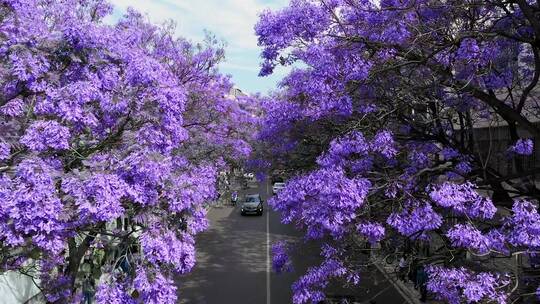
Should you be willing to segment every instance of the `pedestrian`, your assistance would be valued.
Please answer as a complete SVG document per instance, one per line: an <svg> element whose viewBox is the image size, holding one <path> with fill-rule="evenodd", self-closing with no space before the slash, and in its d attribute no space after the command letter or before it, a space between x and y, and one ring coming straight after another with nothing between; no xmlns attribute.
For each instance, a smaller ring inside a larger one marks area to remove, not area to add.
<svg viewBox="0 0 540 304"><path fill-rule="evenodd" d="M124 273L129 274L131 269L131 266L128 257L128 253L126 252L122 257L121 255L120 262L120 267Z"/></svg>
<svg viewBox="0 0 540 304"><path fill-rule="evenodd" d="M398 272L399 279L404 282L405 282L405 277L408 271L408 258L402 256L399 261L398 266L399 267Z"/></svg>
<svg viewBox="0 0 540 304"><path fill-rule="evenodd" d="M237 191L233 191L231 195L231 202L233 206L236 205L237 199L238 201L238 193Z"/></svg>
<svg viewBox="0 0 540 304"><path fill-rule="evenodd" d="M86 275L84 280L83 281L82 285L83 295L83 303L86 304L92 304L92 300L94 296L95 290L94 280L88 275Z"/></svg>
<svg viewBox="0 0 540 304"><path fill-rule="evenodd" d="M428 276L423 266L419 266L417 270L416 281L416 285L418 286L421 296L420 300L421 302L425 302L427 297L427 286Z"/></svg>

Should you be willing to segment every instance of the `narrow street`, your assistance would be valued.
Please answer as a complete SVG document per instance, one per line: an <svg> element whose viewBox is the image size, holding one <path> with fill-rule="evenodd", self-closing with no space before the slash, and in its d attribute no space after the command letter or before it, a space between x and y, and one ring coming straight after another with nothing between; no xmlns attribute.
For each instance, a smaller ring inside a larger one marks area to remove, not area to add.
<svg viewBox="0 0 540 304"><path fill-rule="evenodd" d="M279 274L272 272L267 243L269 238L271 244L277 240L300 240L302 234L289 225L280 224L279 214L268 209L267 202L271 194L271 185L264 183L251 183L249 189L240 192L240 198L247 194L259 193L265 204L264 216L240 216L240 202L236 207L226 206L213 208L209 213L211 227L197 238L197 264L192 273L178 278L180 304L224 304L231 303L240 304L291 303L292 292L291 285L309 266L317 263L319 254L314 244L304 244L301 250L295 252L292 258L294 265L294 272ZM354 294L362 303L372 299L376 303L405 303L405 301L380 273L362 274L362 283ZM330 294L352 294L334 289ZM267 234L267 222L269 230Z"/></svg>

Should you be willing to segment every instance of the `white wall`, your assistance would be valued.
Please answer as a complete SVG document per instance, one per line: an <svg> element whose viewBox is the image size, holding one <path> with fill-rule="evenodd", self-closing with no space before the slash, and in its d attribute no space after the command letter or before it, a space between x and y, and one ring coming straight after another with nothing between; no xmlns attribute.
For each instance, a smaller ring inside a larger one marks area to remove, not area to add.
<svg viewBox="0 0 540 304"><path fill-rule="evenodd" d="M0 303L5 304L22 304L26 302L33 297L39 293L39 290L30 277L13 271L9 271L0 275Z"/></svg>

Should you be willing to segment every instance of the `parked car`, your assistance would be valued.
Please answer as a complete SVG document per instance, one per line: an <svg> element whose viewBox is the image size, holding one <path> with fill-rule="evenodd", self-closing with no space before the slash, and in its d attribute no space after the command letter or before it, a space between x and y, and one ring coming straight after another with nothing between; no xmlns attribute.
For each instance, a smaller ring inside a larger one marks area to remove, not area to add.
<svg viewBox="0 0 540 304"><path fill-rule="evenodd" d="M277 182L275 183L274 183L272 188L273 194L277 194L279 191L285 187L285 183L281 182Z"/></svg>
<svg viewBox="0 0 540 304"><path fill-rule="evenodd" d="M255 194L251 195L247 195L241 207L241 215L252 214L262 215L263 213L263 203L261 199L259 194Z"/></svg>

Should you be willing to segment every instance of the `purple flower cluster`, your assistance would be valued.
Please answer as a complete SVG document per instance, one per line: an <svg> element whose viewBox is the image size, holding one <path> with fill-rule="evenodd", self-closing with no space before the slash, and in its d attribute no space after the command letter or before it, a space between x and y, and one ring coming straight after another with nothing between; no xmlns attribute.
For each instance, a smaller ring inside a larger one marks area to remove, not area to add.
<svg viewBox="0 0 540 304"><path fill-rule="evenodd" d="M6 103L2 106L0 108L0 114L2 114L9 117L16 117L21 116L24 112L24 107L25 105L22 99L18 98L16 98Z"/></svg>
<svg viewBox="0 0 540 304"><path fill-rule="evenodd" d="M292 263L288 254L288 250L286 242L280 241L272 245L272 264L273 268L276 273L289 272L293 271Z"/></svg>
<svg viewBox="0 0 540 304"><path fill-rule="evenodd" d="M404 209L399 212L395 212L389 215L387 219L388 224L398 230L400 234L413 238L423 238L427 237L425 232L439 228L443 222L442 216L435 212L432 207L428 202L414 201L409 201L404 208Z"/></svg>
<svg viewBox="0 0 540 304"><path fill-rule="evenodd" d="M201 47L173 35L170 27L149 24L144 16L131 9L113 25L102 19L112 12L112 6L104 0L64 1L25 0L21 1L2 1L0 8L2 19L2 38L0 44L0 116L2 120L0 146L0 244L13 254L1 269L20 266L17 258L31 256L42 266L40 287L50 300L59 303L73 302L80 277L77 267L72 269L64 265L79 262L99 244L108 260L114 255L111 250L125 246L125 242L142 247L144 254L138 262L138 273L147 272L136 279L129 275L120 279L104 266L99 269L112 282L102 282L97 297L101 303L176 303L176 289L169 274L190 272L195 262L195 235L208 227L205 206L216 197L216 175L230 163L239 164L247 158L259 118L258 98L229 96L233 85L228 77L219 73L216 68L223 55L223 49L213 42ZM140 299L130 299L134 288L139 291Z"/></svg>
<svg viewBox="0 0 540 304"><path fill-rule="evenodd" d="M142 303L155 304L172 304L177 303L177 289L173 280L161 273L150 273L143 268L137 269L137 274L133 282L133 287L140 293L140 300Z"/></svg>
<svg viewBox="0 0 540 304"><path fill-rule="evenodd" d="M341 138L333 140L330 144L330 146L326 154L324 154L317 159L317 163L322 167L339 166L343 166L350 155L366 156L370 148L369 143L364 137L362 133L358 132L353 132Z"/></svg>
<svg viewBox="0 0 540 304"><path fill-rule="evenodd" d="M141 235L140 240L142 251L144 253L145 259L156 266L167 264L171 265L175 272L180 274L184 274L190 271L195 264L195 240L190 234L182 233L178 237L176 232L172 231L164 231L158 227L156 227L151 230L146 231Z"/></svg>
<svg viewBox="0 0 540 304"><path fill-rule="evenodd" d="M451 160L460 156L460 153L456 150L455 149L446 147L441 150L441 153L444 159L447 160Z"/></svg>
<svg viewBox="0 0 540 304"><path fill-rule="evenodd" d="M95 297L96 303L101 304L134 304L136 303L128 293L126 290L126 285L119 282L103 282L97 286Z"/></svg>
<svg viewBox="0 0 540 304"><path fill-rule="evenodd" d="M393 159L397 154L397 145L394 140L391 132L387 131L381 131L376 134L371 141L368 141L361 132L354 131L346 135L333 140L330 144L328 151L317 158L317 162L320 166L325 167L338 166L343 167L350 166L353 171L357 174L361 174L370 170L374 163L374 156L380 155L387 159Z"/></svg>
<svg viewBox="0 0 540 304"><path fill-rule="evenodd" d="M519 155L532 155L534 146L533 141L530 139L518 139L516 143L508 149L511 151Z"/></svg>
<svg viewBox="0 0 540 304"><path fill-rule="evenodd" d="M508 286L509 282L507 277L485 272L475 273L464 268L447 268L440 266L431 265L426 267L426 271L429 277L427 285L427 289L434 294L440 299L451 304L457 304L462 303L462 298L469 302L476 302L487 301L502 304L507 303L508 293L503 288Z"/></svg>
<svg viewBox="0 0 540 304"><path fill-rule="evenodd" d="M489 219L493 218L497 210L490 198L483 197L477 193L475 186L470 181L462 184L458 184L450 182L446 182L442 184L434 187L429 193L431 199L440 206L447 208L450 208L458 213L466 215L472 218Z"/></svg>
<svg viewBox="0 0 540 304"><path fill-rule="evenodd" d="M469 223L465 224L457 224L455 225L447 231L446 235L451 241L453 246L465 248L481 254L485 254L491 251L498 252L502 254L508 254L509 250L507 244L507 235L499 230L495 229L489 231L485 234Z"/></svg>
<svg viewBox="0 0 540 304"><path fill-rule="evenodd" d="M366 237L371 244L375 244L379 242L380 240L384 238L385 232L385 228L381 224L374 222L365 222L367 223L362 223L358 224L357 229L359 233Z"/></svg>
<svg viewBox="0 0 540 304"><path fill-rule="evenodd" d="M74 198L75 204L78 208L81 218L90 221L109 221L118 218L123 215L125 211L122 205L122 199L127 198L130 191L130 187L116 175L97 173L85 180L81 180L74 177L64 179L62 183L62 190Z"/></svg>
<svg viewBox="0 0 540 304"><path fill-rule="evenodd" d="M350 237L361 234L373 243L396 232L407 237L396 236L396 246L403 246L403 240L429 242L431 237L446 232L446 246L440 247L440 257L451 256L458 247L486 256L476 262L490 268L492 254L510 255L522 250L539 249L538 215L532 203L516 202L512 215L502 222L496 216L505 198L491 201L483 191L497 197L499 193L526 197L531 194L529 187L500 187L497 180L502 172L493 171L492 164L501 153L494 153L497 139L489 137L491 149L486 160L479 133L481 125L499 125L499 117L511 121L520 116L519 124L531 137L539 137L532 115L539 92L531 90L536 82L538 64L535 49L527 42L538 38L540 28L533 13L537 5L523 0L512 11L491 2L462 2L458 5L425 1L331 1L292 0L286 8L262 14L255 29L262 52L261 76L270 74L281 65L296 67L278 84L281 90L270 97L272 106L260 125L263 143L268 150L260 153L273 164L269 168L284 168L298 174L271 203L281 213L285 222L296 222L300 228L307 228L306 238L321 237L330 231L334 248L345 248ZM505 281L494 274L473 272L464 268L450 268L466 259L460 254L444 260L450 267L433 270L432 290L449 303L511 302ZM363 179L369 187L364 204L353 204L349 198L357 189L333 181ZM324 295L304 284L301 293L295 293L296 302L321 301ZM533 155L534 147L533 139L521 139L509 149L516 155ZM506 99L513 94L521 102L511 105ZM326 185L333 188L336 199L329 195ZM341 170L344 178L331 174Z"/></svg>
<svg viewBox="0 0 540 304"><path fill-rule="evenodd" d="M4 160L9 159L11 151L11 148L9 144L5 142L0 140L0 161Z"/></svg>
<svg viewBox="0 0 540 304"><path fill-rule="evenodd" d="M508 241L515 246L522 246L528 248L536 248L540 247L540 215L538 212L537 205L525 200L518 200L514 202L512 209L512 215L507 218L505 222L505 228L507 229Z"/></svg>
<svg viewBox="0 0 540 304"><path fill-rule="evenodd" d="M447 231L446 235L451 241L453 246L457 247L461 247L473 250L482 254L489 252L490 248L490 243L489 239L485 236L475 227L468 223L466 224L457 224L455 225Z"/></svg>
<svg viewBox="0 0 540 304"><path fill-rule="evenodd" d="M346 276L347 270L340 261L333 259L327 259L319 266L310 268L299 280L294 283L292 287L293 291L293 304L316 303L324 300L325 296L323 291L331 278L340 278Z"/></svg>
<svg viewBox="0 0 540 304"><path fill-rule="evenodd" d="M59 124L57 121L35 121L26 131L25 135L19 141L33 151L42 152L49 149L64 150L69 148L70 132L68 128Z"/></svg>
<svg viewBox="0 0 540 304"><path fill-rule="evenodd" d="M307 238L321 238L327 233L335 237L340 237L349 230L348 226L356 217L356 212L364 203L371 184L367 179L351 179L346 176L344 171L339 168L326 168L315 171L308 175L298 177L289 181L284 189L268 202L274 209L282 212L284 222L288 223L296 221L300 225L304 226L308 229Z"/></svg>
<svg viewBox="0 0 540 304"><path fill-rule="evenodd" d="M371 148L373 152L377 152L387 158L394 158L397 153L396 144L390 131L381 131L376 134L371 143Z"/></svg>
<svg viewBox="0 0 540 304"><path fill-rule="evenodd" d="M62 250L65 245L62 235L65 228L64 221L61 216L64 206L57 193L55 181L55 175L59 174L58 170L43 160L37 159L26 159L17 166L16 176L12 178L5 174L0 177L0 220L0 238L6 246L13 247L24 244L27 239L31 239L36 246L44 250L56 253Z"/></svg>

